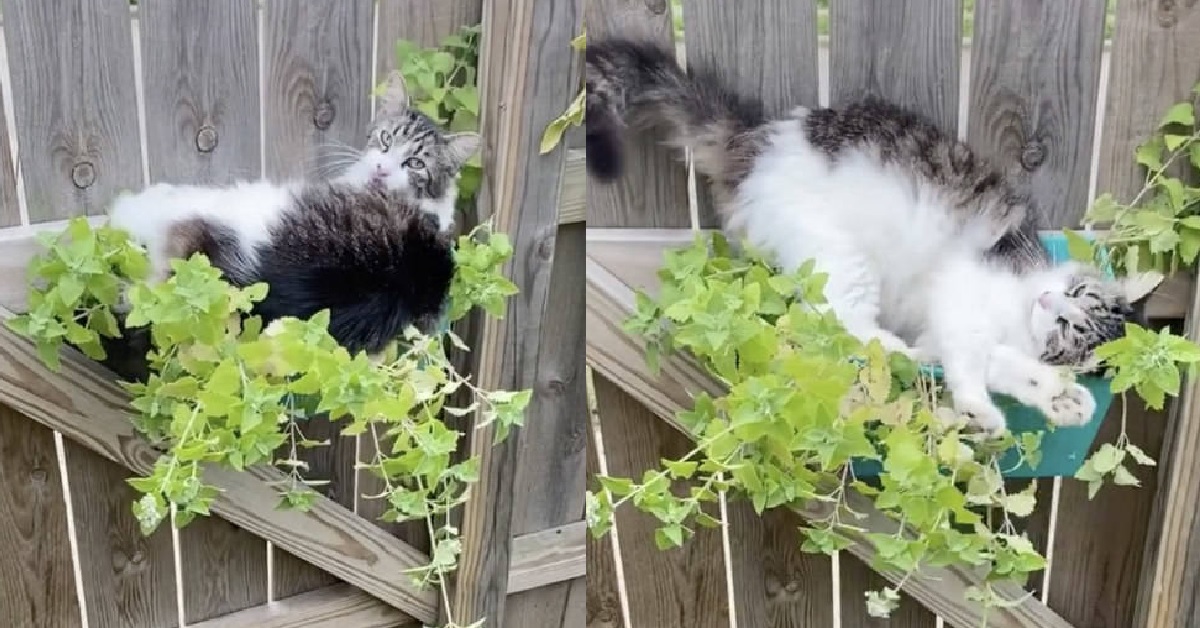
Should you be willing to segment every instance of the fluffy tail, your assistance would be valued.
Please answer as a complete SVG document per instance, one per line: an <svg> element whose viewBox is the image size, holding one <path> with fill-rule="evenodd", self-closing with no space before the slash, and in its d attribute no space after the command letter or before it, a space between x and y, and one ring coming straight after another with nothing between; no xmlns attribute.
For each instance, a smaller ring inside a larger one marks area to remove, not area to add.
<svg viewBox="0 0 1200 628"><path fill-rule="evenodd" d="M268 295L255 309L266 321L285 316L306 318L327 307L330 311L329 331L333 337L353 354L363 349L371 354L381 350L410 324L427 333L434 331L444 310L455 270L451 236L438 230L436 220L397 196L334 186L311 186L296 198L301 209L284 214L269 244L258 249L258 280L268 283Z"/></svg>
<svg viewBox="0 0 1200 628"><path fill-rule="evenodd" d="M679 66L670 50L651 43L621 38L608 38L589 42L586 51L586 134L587 166L591 175L604 181L619 177L623 170L622 139L625 130L664 130L668 145L692 149L697 170L715 181L726 181L731 170L745 168L750 144L737 141L764 122L763 107L760 101L740 97L709 72L693 70L690 75Z"/></svg>

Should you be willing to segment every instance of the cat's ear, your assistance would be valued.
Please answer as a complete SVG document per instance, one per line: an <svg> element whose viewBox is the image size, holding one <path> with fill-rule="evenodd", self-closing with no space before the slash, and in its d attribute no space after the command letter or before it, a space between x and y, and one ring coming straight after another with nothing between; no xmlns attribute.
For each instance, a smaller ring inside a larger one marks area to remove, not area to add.
<svg viewBox="0 0 1200 628"><path fill-rule="evenodd" d="M1128 302L1133 303L1139 302L1149 295L1164 279L1165 277L1162 273L1155 270L1152 270L1140 273L1134 273L1127 276L1120 281L1126 298Z"/></svg>
<svg viewBox="0 0 1200 628"><path fill-rule="evenodd" d="M476 153L480 146L481 142L481 136L475 133L464 132L447 136L447 144L448 148L447 155L453 166L456 170L460 168Z"/></svg>
<svg viewBox="0 0 1200 628"><path fill-rule="evenodd" d="M409 108L409 98L406 83L402 74L397 70L392 70L388 75L382 91L378 97L377 106L379 115L398 115Z"/></svg>

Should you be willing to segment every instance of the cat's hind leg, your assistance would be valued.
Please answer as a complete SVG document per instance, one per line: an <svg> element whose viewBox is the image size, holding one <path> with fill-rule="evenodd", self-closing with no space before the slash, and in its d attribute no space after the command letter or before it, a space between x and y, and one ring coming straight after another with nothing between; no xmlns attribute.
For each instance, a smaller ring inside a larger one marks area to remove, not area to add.
<svg viewBox="0 0 1200 628"><path fill-rule="evenodd" d="M1043 363L1009 346L999 345L993 349L989 361L987 378L989 388L994 391L1009 395L1023 404L1034 407L1041 411L1051 423L1061 426L1076 426L1084 424L1091 420L1096 406L1094 397L1087 388L1075 382L1066 371Z"/></svg>
<svg viewBox="0 0 1200 628"><path fill-rule="evenodd" d="M908 343L896 334L881 327L879 322L881 302L881 290L880 279L868 260L861 255L850 250L845 249L823 256L825 262L817 264L817 271L827 275L824 291L826 302L825 307L833 311L846 331L866 345L872 338L877 339L887 352L899 352L915 360L916 352Z"/></svg>

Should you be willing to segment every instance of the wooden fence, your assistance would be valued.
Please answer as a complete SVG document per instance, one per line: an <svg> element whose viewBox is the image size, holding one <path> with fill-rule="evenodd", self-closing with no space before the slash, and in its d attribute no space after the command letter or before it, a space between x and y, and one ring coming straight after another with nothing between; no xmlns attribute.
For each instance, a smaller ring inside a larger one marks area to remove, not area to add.
<svg viewBox="0 0 1200 628"><path fill-rule="evenodd" d="M484 477L462 516L464 550L452 600L460 620L488 619L488 626L574 626L583 624L584 561L583 494L586 413L583 356L583 192L580 133L547 155L537 151L541 131L574 97L583 65L568 44L583 26L581 0L141 0L132 10L128 0L3 0L3 115L0 126L0 310L5 318L24 308L24 266L35 249L33 234L74 215L102 215L117 192L156 182L227 182L233 179L313 174L339 143L360 146L372 112L370 92L378 77L395 65L394 44L400 37L430 46L463 25L483 22L481 69L485 175L479 211L512 237L516 251L510 274L521 289L501 324L485 323L472 334L476 379L492 386L534 388L535 394L525 425L498 449L481 429L472 447L483 456ZM59 374L45 370L25 340L0 330L0 626L101 628L334 626L352 628L435 624L441 610L435 593L414 588L402 570L427 562L427 542L414 527L380 524L368 477L356 478L355 460L371 452L326 428L334 443L308 458L314 473L333 482L309 513L276 511L272 468L242 473L215 470L207 477L225 490L212 517L143 537L129 509L134 493L124 478L148 470L156 455L134 433L124 410L127 397L100 368L73 353Z"/></svg>
<svg viewBox="0 0 1200 628"><path fill-rule="evenodd" d="M1194 2L1118 1L1112 42L1104 41L1104 0L981 0L974 4L973 31L965 43L961 0L832 0L828 4L829 36L819 35L816 0L682 0L686 61L718 69L735 87L762 96L771 114L799 105L837 104L871 92L920 110L1023 175L1044 208L1047 228L1076 225L1098 189L1128 200L1144 182L1133 161L1133 148L1153 131L1166 107L1188 98L1200 75L1200 5ZM859 545L833 559L800 552L797 514L772 511L759 518L745 502L729 501L723 529L702 529L682 548L661 553L652 541L656 520L628 508L617 512L615 534L588 544L588 626L644 628L809 627L971 628L980 625L980 609L962 601L972 576L956 569L937 570L936 579L914 578L905 585L903 603L889 621L867 617L863 593L881 587L885 579L864 564L870 549ZM1190 384L1169 413L1131 410L1129 437L1160 460L1158 469L1140 469L1141 488L1107 487L1089 501L1085 484L1069 479L1039 484L1039 510L1029 519L1027 533L1050 562L1028 585L1034 597L1019 607L992 611L988 626L1009 628L1193 628L1200 625L1200 525L1196 458L1200 421ZM691 196L687 171L649 137L631 153L626 176L610 185L588 183L587 353L595 394L597 424L588 454L588 470L633 478L692 447L672 422L675 411L692 406L690 392L716 388L712 380L686 360L667 360L656 378L645 368L639 341L622 330L619 323L633 310L633 289L654 287L663 248L691 240L690 229L716 226L702 180ZM667 42L673 39L668 3L591 0L587 17L590 38L637 31ZM1194 309L1190 279L1177 278L1160 290L1151 310L1161 319L1181 319ZM1109 417L1096 442L1113 442L1120 420Z"/></svg>

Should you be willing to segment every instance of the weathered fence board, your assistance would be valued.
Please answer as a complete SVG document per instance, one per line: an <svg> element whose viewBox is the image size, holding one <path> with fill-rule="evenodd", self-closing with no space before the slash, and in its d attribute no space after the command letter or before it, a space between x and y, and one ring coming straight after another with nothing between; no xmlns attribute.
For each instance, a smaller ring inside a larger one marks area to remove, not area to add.
<svg viewBox="0 0 1200 628"><path fill-rule="evenodd" d="M831 104L837 106L872 94L927 114L946 131L952 134L957 127L959 90L962 0L905 0L901 2L877 2L870 0L840 0L830 5L830 76Z"/></svg>
<svg viewBox="0 0 1200 628"><path fill-rule="evenodd" d="M143 4L138 11L145 99L147 156L151 180L175 183L229 183L235 179L257 179L262 170L258 49L258 21L254 4L237 0L211 0L201 3L178 0L157 0Z"/></svg>
<svg viewBox="0 0 1200 628"><path fill-rule="evenodd" d="M440 43L445 36L457 31L462 26L480 23L482 6L480 0L380 0L378 7L378 55L376 63L377 75L381 77L396 67L395 44L396 39L407 39L421 46L432 46Z"/></svg>
<svg viewBox="0 0 1200 628"><path fill-rule="evenodd" d="M543 155L538 149L544 128L565 109L575 95L578 83L570 81L575 57L568 43L582 30L582 0L484 0L480 58L481 126L484 144L484 180L479 192L480 213L489 215L496 229L509 235L515 252L504 270L521 292L508 302L504 319L484 318L475 352L478 358L477 383L484 388L535 388L535 395L545 395L537 389L540 349L545 338L539 330L546 324L558 225L557 203L567 151L565 145ZM481 476L462 514L463 550L454 589L454 617L465 622L485 618L490 622L503 622L515 499L513 481L517 472L517 455L525 438L523 429L514 429L503 443L494 445L495 425L479 426L483 413L475 413L469 453L480 457Z"/></svg>
<svg viewBox="0 0 1200 628"><path fill-rule="evenodd" d="M801 551L802 537L798 528L803 522L796 516L783 510L774 510L758 515L746 498L736 498L728 503L730 558L737 626L767 626L782 628L805 628L811 626L834 626L832 560L828 557Z"/></svg>
<svg viewBox="0 0 1200 628"><path fill-rule="evenodd" d="M348 165L347 148L359 149L364 145L370 114L369 106L373 3L369 0L316 0L299 3L282 0L269 0L264 7L264 105L267 143L265 173L268 178L334 175L340 165ZM325 416L310 419L302 428L316 439L330 438L330 446L304 451L300 457L311 466L310 477L330 481L328 488L339 503L354 508L354 439L341 437ZM276 596L285 597L331 584L332 577L284 552L275 551Z"/></svg>
<svg viewBox="0 0 1200 628"><path fill-rule="evenodd" d="M739 92L761 98L768 116L782 115L796 106L817 106L818 98L817 11L814 0L770 0L732 3L719 0L688 0L684 5L687 65L719 73L722 80ZM718 222L708 182L700 180L697 189L697 215L701 226L716 226Z"/></svg>
<svg viewBox="0 0 1200 628"><path fill-rule="evenodd" d="M122 189L140 189L143 179L135 94L131 27L128 3L124 0L98 0L86 3L3 0L4 27L12 84L20 163L30 221L37 222L87 213L103 214L109 201Z"/></svg>
<svg viewBox="0 0 1200 628"><path fill-rule="evenodd" d="M906 595L902 597L899 607L886 619L871 617L867 612L865 592L870 591L877 591L890 584L885 578L875 572L861 560L847 552L842 552L839 558L842 585L840 592L841 616L841 625L848 628L936 628L938 617L912 598Z"/></svg>
<svg viewBox="0 0 1200 628"><path fill-rule="evenodd" d="M266 603L268 598L267 545L264 540L217 516L194 521L180 532L180 559L183 566L182 581L185 621L193 623Z"/></svg>
<svg viewBox="0 0 1200 628"><path fill-rule="evenodd" d="M131 504L137 499L136 492L124 481L133 474L68 439L63 439L84 598L90 627L131 626L138 628L168 628L178 625L174 550L169 526L163 526L148 537L143 535L131 511ZM30 419L25 419L26 429L37 429Z"/></svg>
<svg viewBox="0 0 1200 628"><path fill-rule="evenodd" d="M16 185L16 171L13 160L12 147L12 139L10 139L9 123L3 95L0 95L0 227L5 227L21 224L20 205Z"/></svg>
<svg viewBox="0 0 1200 628"><path fill-rule="evenodd" d="M664 628L727 628L730 624L721 530L697 527L694 536L682 547L664 551L657 549L654 538L658 520L629 506L622 506L615 515L615 524L620 534L621 559L629 605L631 627L652 626ZM663 458L676 459L691 450L693 443L596 372L594 382L609 473L614 476L640 478L646 469L657 468ZM675 494L686 495L686 483L678 482ZM712 516L719 516L714 506L705 510Z"/></svg>
<svg viewBox="0 0 1200 628"><path fill-rule="evenodd" d="M586 542L587 563L586 590L586 628L626 628L620 598L618 576L613 551L613 540L611 536L597 539L589 531ZM602 473L593 429L593 425L589 420L589 431L587 439L586 459L587 489L594 491L601 490L598 484L593 478Z"/></svg>
<svg viewBox="0 0 1200 628"><path fill-rule="evenodd" d="M584 357L584 285L579 279L584 274L585 244L585 225L575 224L558 227L548 297L550 307L538 333L543 339L539 348L534 397L525 422L514 484L513 535L528 534L582 520L584 512L585 448L588 428ZM520 626L549 626L561 620L564 608L585 602L572 591L587 584L583 578L509 596L505 625Z"/></svg>
<svg viewBox="0 0 1200 628"><path fill-rule="evenodd" d="M346 146L358 149L363 147L370 118L369 106L373 0L308 0L301 2L286 0L267 0L264 9L265 56L264 97L267 142L265 172L270 178L334 174L337 165L348 163L337 154Z"/></svg>
<svg viewBox="0 0 1200 628"><path fill-rule="evenodd" d="M1106 4L1103 0L1071 0L1065 1L1015 0L979 3L975 13L967 136L974 147L1028 184L1046 229L1077 225L1089 201L1088 193Z"/></svg>
<svg viewBox="0 0 1200 628"><path fill-rule="evenodd" d="M0 575L0 620L22 619L21 627L50 628L81 625L80 612L73 575L66 509L53 433L47 429L30 424L30 420L10 408L0 406Z"/></svg>

